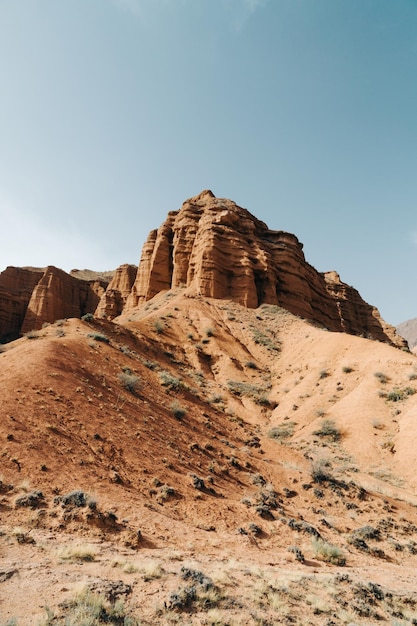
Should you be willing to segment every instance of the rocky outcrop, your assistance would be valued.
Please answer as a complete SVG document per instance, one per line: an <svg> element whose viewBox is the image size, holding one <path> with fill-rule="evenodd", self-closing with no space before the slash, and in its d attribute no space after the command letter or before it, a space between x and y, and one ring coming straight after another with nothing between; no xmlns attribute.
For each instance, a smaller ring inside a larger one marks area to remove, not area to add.
<svg viewBox="0 0 417 626"><path fill-rule="evenodd" d="M358 291L352 287L342 282L339 275L334 271L323 273L325 281L326 288L333 298L336 304L342 330L351 334L362 335L370 338L385 339L381 336L381 332L397 345L406 347L406 343L395 332L395 328L384 322L377 308L365 302L361 297Z"/></svg>
<svg viewBox="0 0 417 626"><path fill-rule="evenodd" d="M22 334L33 329L40 329L43 323L71 317L80 317L86 313L93 313L96 309L100 299L107 285L99 281L88 281L80 280L53 266L49 266L45 270L41 278L36 285L32 293L21 329Z"/></svg>
<svg viewBox="0 0 417 626"><path fill-rule="evenodd" d="M69 274L52 266L45 269L21 268L7 268L0 276L0 342L41 327L43 323L69 317L80 317L86 313L94 313L98 317L112 319L141 305L162 291L184 286L190 295L232 300L248 307L255 308L264 303L278 305L301 317L311 320L331 330L360 335L406 347L406 341L395 333L395 329L383 321L376 309L365 302L356 290L341 281L336 272L318 273L305 259L302 245L295 235L282 231L271 230L248 211L230 200L215 197L211 191L206 190L185 202L179 211L170 212L161 228L151 232L143 248L139 268L128 264L120 266L115 273L96 273L89 270L74 270Z"/></svg>
<svg viewBox="0 0 417 626"><path fill-rule="evenodd" d="M130 295L137 273L137 266L134 265L124 264L117 269L107 288L101 297L95 313L96 317L105 318L110 320L121 314L125 306L127 300Z"/></svg>
<svg viewBox="0 0 417 626"><path fill-rule="evenodd" d="M68 274L60 269L51 266L43 269L35 268L23 268L9 267L0 274L0 341L4 342L16 338L23 333L32 330L40 329L44 323L70 317L79 317L89 312L94 313L100 300L108 285L108 281L101 279L95 278L93 272L90 280L82 280Z"/></svg>
<svg viewBox="0 0 417 626"><path fill-rule="evenodd" d="M353 288L343 283L335 272L319 273L305 261L302 245L294 235L281 231L273 231L245 209L238 206L231 200L216 198L211 191L206 190L185 202L179 211L171 212L160 229L151 232L144 246L135 282L126 304L127 309L140 305L161 291L181 286L187 287L190 293L220 299L230 299L248 307L257 307L262 303L276 304L304 318L313 320L331 330L363 335L402 346L406 343L395 334L395 329L383 321L375 308L367 304Z"/></svg>
<svg viewBox="0 0 417 626"><path fill-rule="evenodd" d="M44 270L39 268L19 268L10 266L0 273L0 341L7 341L18 337L23 323L28 305L32 295L33 290L43 274Z"/></svg>

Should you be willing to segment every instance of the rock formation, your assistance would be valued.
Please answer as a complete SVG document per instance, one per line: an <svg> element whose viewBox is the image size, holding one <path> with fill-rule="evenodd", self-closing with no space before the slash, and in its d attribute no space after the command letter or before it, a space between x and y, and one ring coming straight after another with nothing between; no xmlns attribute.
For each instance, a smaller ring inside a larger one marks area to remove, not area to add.
<svg viewBox="0 0 417 626"><path fill-rule="evenodd" d="M80 317L88 312L94 313L108 283L104 280L92 279L87 281L71 276L62 270L51 266L44 269L34 268L22 268L8 267L4 272L0 273L0 341L6 341L17 337L21 334L31 330L40 329L45 322L53 322L58 319L70 317Z"/></svg>
<svg viewBox="0 0 417 626"><path fill-rule="evenodd" d="M40 329L43 323L71 317L80 317L86 313L95 311L101 296L105 292L106 285L98 281L89 282L75 278L55 267L49 266L45 271L34 289L27 308L21 331L23 333L33 329Z"/></svg>
<svg viewBox="0 0 417 626"><path fill-rule="evenodd" d="M133 308L150 299L159 292L183 285L192 293L213 298L230 299L248 307L256 307L264 303L279 305L295 314L323 325L330 330L358 334L404 346L405 342L395 334L395 329L382 320L377 309L367 304L355 289L341 282L336 272L320 273L305 261L302 245L294 235L281 231L268 230L267 225L230 200L217 198L207 190L185 202L179 211L171 212L161 228L151 232L143 248L137 276L125 308Z"/></svg>
<svg viewBox="0 0 417 626"><path fill-rule="evenodd" d="M184 202L179 211L172 211L159 229L151 232L143 248L139 268L128 264L120 266L110 281L109 275L75 270L70 275L51 266L44 270L8 268L0 276L0 340L40 327L45 323L68 317L79 317L88 312L94 312L97 317L112 319L139 306L160 292L181 286L186 287L191 295L232 300L253 309L264 303L278 305L301 317L311 320L331 330L356 334L402 346L408 345L396 334L394 328L382 320L377 309L367 304L356 290L342 282L336 272L319 273L305 261L302 245L294 234L270 229L248 211L230 200L216 197L208 190Z"/></svg>
<svg viewBox="0 0 417 626"><path fill-rule="evenodd" d="M132 289L136 277L137 267L133 265L124 264L117 269L107 288L101 297L95 313L97 317L103 318L112 319L121 314Z"/></svg>
<svg viewBox="0 0 417 626"><path fill-rule="evenodd" d="M43 274L44 270L37 268L20 268L8 266L4 271L0 273L0 340L5 341L15 338L19 336L28 305L32 295L33 290Z"/></svg>

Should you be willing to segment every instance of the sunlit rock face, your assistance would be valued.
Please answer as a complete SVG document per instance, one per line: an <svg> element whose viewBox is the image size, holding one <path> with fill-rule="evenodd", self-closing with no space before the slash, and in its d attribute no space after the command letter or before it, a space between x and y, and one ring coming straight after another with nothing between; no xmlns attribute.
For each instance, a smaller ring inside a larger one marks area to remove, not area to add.
<svg viewBox="0 0 417 626"><path fill-rule="evenodd" d="M105 280L99 273L74 270L69 274L53 266L45 268L8 268L0 274L0 341L16 337L25 332L41 328L42 324L63 318L80 317L86 313L94 313L96 317L112 319L141 305L163 291L185 286L189 295L231 300L250 308L256 308L262 304L278 305L303 318L311 320L330 330L360 335L406 347L406 341L395 333L395 329L383 321L377 309L367 304L355 289L342 282L337 272L320 273L304 260L303 246L295 235L282 231L270 230L267 225L229 199L216 198L211 191L207 190L185 201L179 211L172 211L159 229L151 231L143 247L139 267L126 264L121 266Z"/></svg>
<svg viewBox="0 0 417 626"><path fill-rule="evenodd" d="M282 231L273 231L249 212L231 200L215 197L211 191L207 190L184 202L179 211L170 212L160 228L151 232L143 248L137 276L126 304L127 309L133 308L150 299L161 291L183 286L192 294L221 299L230 299L253 309L264 303L278 305L304 318L313 320L331 330L364 335L403 346L405 342L395 334L395 329L382 320L377 309L367 304L355 289L343 283L336 272L319 273L304 259L303 246L295 235Z"/></svg>

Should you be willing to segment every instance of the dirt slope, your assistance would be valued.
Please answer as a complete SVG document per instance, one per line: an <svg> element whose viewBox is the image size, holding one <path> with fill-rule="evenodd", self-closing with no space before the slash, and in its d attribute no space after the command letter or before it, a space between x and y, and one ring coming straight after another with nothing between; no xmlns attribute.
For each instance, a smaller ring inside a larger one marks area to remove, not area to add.
<svg viewBox="0 0 417 626"><path fill-rule="evenodd" d="M92 593L102 596L101 620L117 624L126 615L132 623L185 624L368 624L380 621L411 623L417 618L416 567L417 539L415 434L417 361L414 355L382 343L320 329L275 306L264 305L252 311L231 302L188 296L183 289L163 293L114 322L63 320L7 345L0 355L0 436L2 441L0 611L3 622L14 617L19 625L39 624L82 623L75 615L83 602L92 608Z"/></svg>

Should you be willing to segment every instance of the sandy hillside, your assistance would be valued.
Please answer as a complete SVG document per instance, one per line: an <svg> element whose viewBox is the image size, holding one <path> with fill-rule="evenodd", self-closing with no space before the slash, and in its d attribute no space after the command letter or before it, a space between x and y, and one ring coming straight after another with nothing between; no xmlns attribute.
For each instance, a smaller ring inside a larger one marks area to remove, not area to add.
<svg viewBox="0 0 417 626"><path fill-rule="evenodd" d="M191 297L180 289L166 292L114 322L62 320L4 346L0 355L0 436L2 441L1 502L0 624L102 624L326 624L417 623L417 518L416 473L417 361L415 355L379 342L320 329L277 307L265 305L252 311L230 302Z"/></svg>

